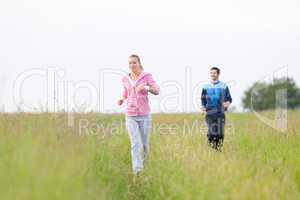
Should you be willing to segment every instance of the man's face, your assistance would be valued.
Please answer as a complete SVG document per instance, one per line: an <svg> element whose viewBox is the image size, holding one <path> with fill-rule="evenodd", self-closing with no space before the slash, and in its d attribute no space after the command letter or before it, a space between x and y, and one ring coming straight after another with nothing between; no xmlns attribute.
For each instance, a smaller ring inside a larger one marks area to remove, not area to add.
<svg viewBox="0 0 300 200"><path fill-rule="evenodd" d="M210 70L210 75L212 80L215 81L219 79L219 75L217 71L218 70Z"/></svg>

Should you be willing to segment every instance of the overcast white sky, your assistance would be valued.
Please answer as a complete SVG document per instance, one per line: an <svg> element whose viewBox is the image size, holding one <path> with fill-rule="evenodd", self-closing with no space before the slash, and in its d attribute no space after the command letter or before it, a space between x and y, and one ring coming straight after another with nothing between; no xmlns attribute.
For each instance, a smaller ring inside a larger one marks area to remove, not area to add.
<svg viewBox="0 0 300 200"><path fill-rule="evenodd" d="M245 1L241 0L179 1L174 0L158 1L131 0L127 1L115 0L105 1L97 0L53 0L49 1L35 0L1 0L0 5L0 104L7 111L17 110L14 100L14 81L20 82L25 70L30 75L30 69L39 69L39 74L48 69L48 75L53 70L60 75L55 82L57 101L61 110L67 104L70 108L74 104L81 105L85 103L89 104L91 109L103 111L123 111L115 105L121 93L121 78L115 74L109 74L100 80L99 73L105 69L128 71L127 59L130 54L135 53L140 55L146 72L151 72L163 89L159 97L151 97L153 111L167 112L174 111L197 111L197 105L191 105L195 96L191 91L195 87L199 95L200 88L198 84L209 80L209 67L214 66L221 68L221 79L230 84L235 106L240 109L243 91L253 83L281 68L288 69L288 75L292 77L300 84L300 61L299 57L300 47L300 2L296 0L277 1L261 0ZM33 111L32 107L38 108L47 106L47 76L32 76L21 83L23 100L27 111ZM95 92L90 95L87 90L82 88L88 81L95 86ZM73 91L65 92L59 88L68 82L73 82ZM181 87L176 98L176 85ZM15 98L18 105L22 99L19 96ZM66 100L74 96L72 103Z"/></svg>

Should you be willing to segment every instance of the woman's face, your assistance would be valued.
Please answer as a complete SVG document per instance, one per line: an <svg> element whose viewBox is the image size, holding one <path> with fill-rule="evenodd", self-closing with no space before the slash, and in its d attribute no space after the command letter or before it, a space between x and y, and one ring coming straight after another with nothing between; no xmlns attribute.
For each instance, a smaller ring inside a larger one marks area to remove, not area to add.
<svg viewBox="0 0 300 200"><path fill-rule="evenodd" d="M131 71L135 73L135 72L139 72L141 70L139 61L138 60L136 57L129 57L129 67Z"/></svg>

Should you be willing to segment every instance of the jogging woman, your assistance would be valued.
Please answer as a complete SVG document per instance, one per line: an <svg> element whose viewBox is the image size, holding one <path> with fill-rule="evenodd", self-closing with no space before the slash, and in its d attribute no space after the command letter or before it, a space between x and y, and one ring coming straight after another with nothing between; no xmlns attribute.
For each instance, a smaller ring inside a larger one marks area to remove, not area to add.
<svg viewBox="0 0 300 200"><path fill-rule="evenodd" d="M126 126L128 130L130 138L131 144L131 149L132 163L133 173L137 174L143 170L144 166L144 162L147 158L149 154L149 137L151 129L152 118L151 118L149 102L148 97L148 93L151 93L155 95L159 95L159 87L155 81L150 73L144 72L140 59L138 55L131 55L129 58L129 67L130 73L122 78L122 82L124 88L122 98L118 101L118 105L122 105L126 100L127 104L126 113L125 117L126 121Z"/></svg>

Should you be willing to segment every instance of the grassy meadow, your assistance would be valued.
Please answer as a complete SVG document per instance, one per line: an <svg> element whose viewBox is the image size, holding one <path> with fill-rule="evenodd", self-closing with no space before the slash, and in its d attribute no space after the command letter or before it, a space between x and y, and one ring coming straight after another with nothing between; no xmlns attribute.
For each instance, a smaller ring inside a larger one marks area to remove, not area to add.
<svg viewBox="0 0 300 200"><path fill-rule="evenodd" d="M107 115L94 113L86 114L74 114L74 127L69 127L67 115L63 113L57 114L50 113L32 114L28 113L10 114L0 114L0 200L21 200L90 199L115 199L119 200L134 199L164 200L173 199L240 199L300 199L300 113L295 111L288 111L288 131L284 134L269 127L260 121L251 113L238 114L232 113L227 115L227 121L224 147L222 152L217 152L208 147L206 140L206 132L203 115L197 114L153 114L153 131L151 137L151 151L143 172L139 177L134 177L131 170L130 143L124 123L124 115Z"/></svg>

